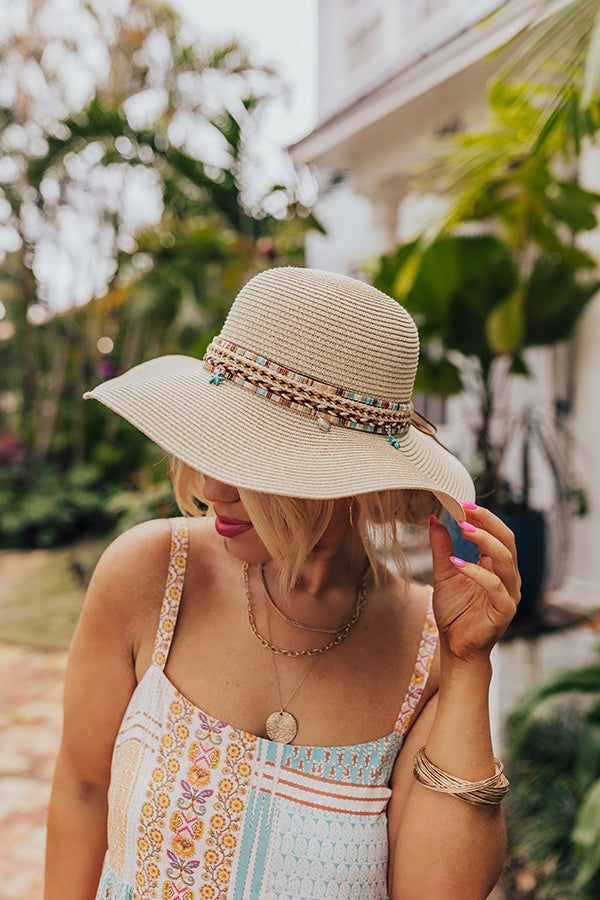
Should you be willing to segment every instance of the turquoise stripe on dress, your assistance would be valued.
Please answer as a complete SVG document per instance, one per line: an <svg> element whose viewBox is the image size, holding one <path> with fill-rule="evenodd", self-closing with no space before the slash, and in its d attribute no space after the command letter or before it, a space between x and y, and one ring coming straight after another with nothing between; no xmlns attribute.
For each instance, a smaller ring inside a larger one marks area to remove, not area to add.
<svg viewBox="0 0 600 900"><path fill-rule="evenodd" d="M128 885L112 870L107 862L105 862L96 895L96 900L133 900L133 891L132 887Z"/></svg>

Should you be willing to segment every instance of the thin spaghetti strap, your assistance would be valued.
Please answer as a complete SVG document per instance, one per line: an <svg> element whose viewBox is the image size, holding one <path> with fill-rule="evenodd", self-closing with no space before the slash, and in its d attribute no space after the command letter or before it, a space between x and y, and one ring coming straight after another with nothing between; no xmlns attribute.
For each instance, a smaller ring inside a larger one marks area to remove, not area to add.
<svg viewBox="0 0 600 900"><path fill-rule="evenodd" d="M433 586L429 585L430 594L420 642L415 664L408 690L403 702L394 728L394 732L404 735L407 731L426 684L438 641L439 634L433 611Z"/></svg>
<svg viewBox="0 0 600 900"><path fill-rule="evenodd" d="M175 628L184 584L188 552L189 536L189 527L185 517L174 517L169 520L171 524L171 540L169 560L166 582L155 640L152 663L164 671Z"/></svg>

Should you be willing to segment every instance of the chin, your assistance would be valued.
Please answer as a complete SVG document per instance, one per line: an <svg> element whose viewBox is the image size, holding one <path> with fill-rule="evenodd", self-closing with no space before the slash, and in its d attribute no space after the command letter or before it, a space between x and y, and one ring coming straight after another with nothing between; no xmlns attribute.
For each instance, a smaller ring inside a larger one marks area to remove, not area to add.
<svg viewBox="0 0 600 900"><path fill-rule="evenodd" d="M271 558L263 544L253 535L244 543L241 542L246 535L242 534L232 538L227 538L219 535L219 540L227 553L234 558L252 565L260 563L265 563L270 562Z"/></svg>

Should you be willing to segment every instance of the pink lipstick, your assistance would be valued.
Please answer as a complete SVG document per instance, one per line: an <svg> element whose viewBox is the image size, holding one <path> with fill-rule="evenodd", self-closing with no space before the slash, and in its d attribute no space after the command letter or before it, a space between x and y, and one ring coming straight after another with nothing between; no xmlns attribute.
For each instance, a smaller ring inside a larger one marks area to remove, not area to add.
<svg viewBox="0 0 600 900"><path fill-rule="evenodd" d="M234 537L248 530L253 527L251 522L244 522L225 516L216 516L215 523L216 530L221 536L228 537Z"/></svg>

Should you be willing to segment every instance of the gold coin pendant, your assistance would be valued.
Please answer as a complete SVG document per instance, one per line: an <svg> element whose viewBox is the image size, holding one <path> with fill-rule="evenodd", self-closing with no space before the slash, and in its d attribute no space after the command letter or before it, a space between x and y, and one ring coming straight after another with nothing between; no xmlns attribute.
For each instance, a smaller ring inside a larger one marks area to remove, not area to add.
<svg viewBox="0 0 600 900"><path fill-rule="evenodd" d="M294 738L298 729L297 722L292 714L284 710L280 710L270 714L266 721L266 730L268 735L271 740L283 743L290 743Z"/></svg>

